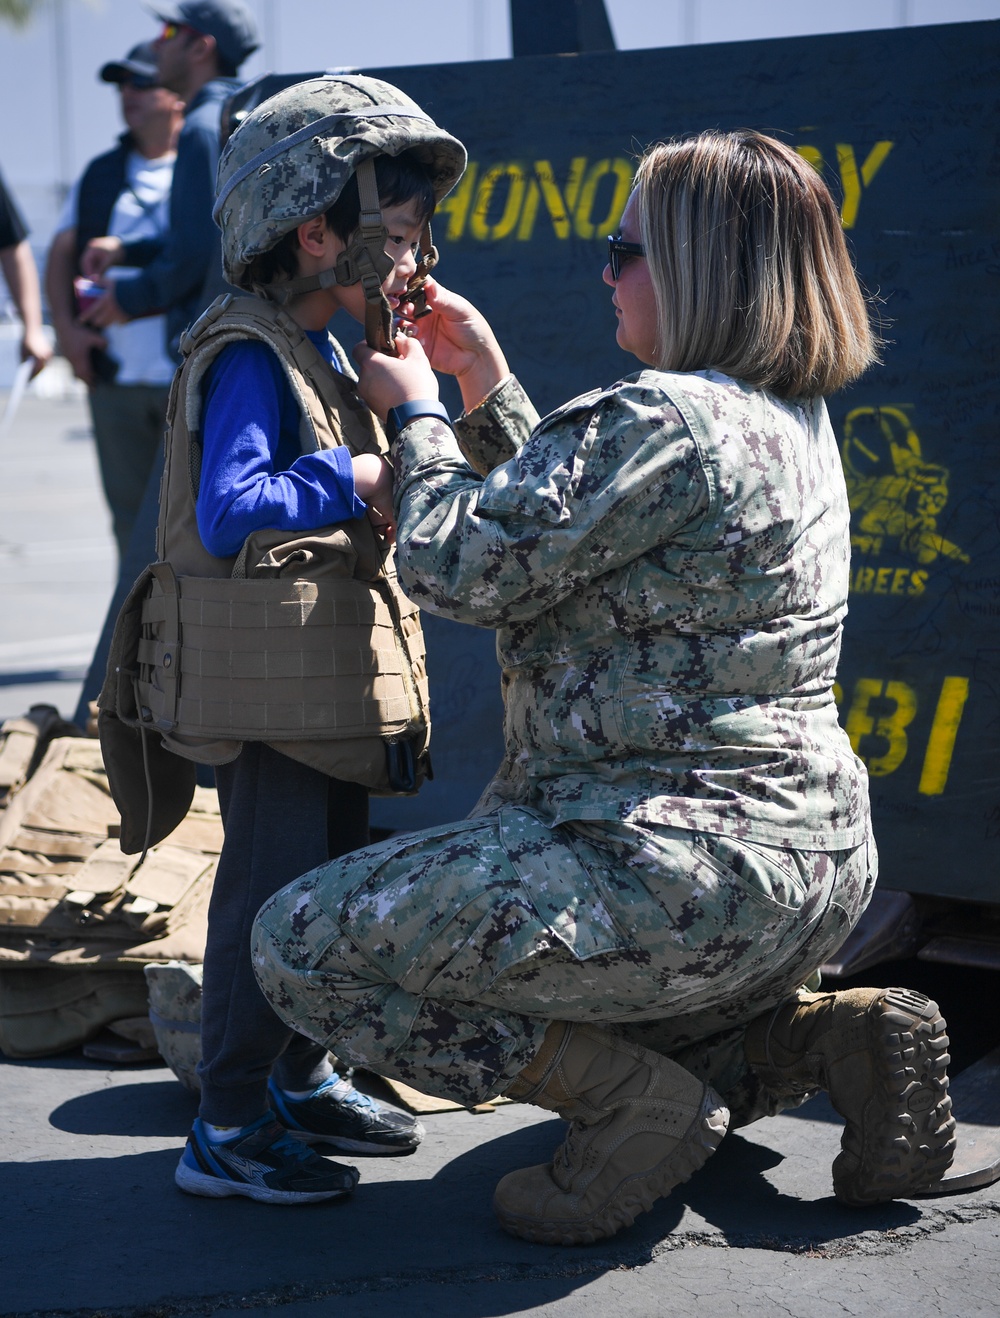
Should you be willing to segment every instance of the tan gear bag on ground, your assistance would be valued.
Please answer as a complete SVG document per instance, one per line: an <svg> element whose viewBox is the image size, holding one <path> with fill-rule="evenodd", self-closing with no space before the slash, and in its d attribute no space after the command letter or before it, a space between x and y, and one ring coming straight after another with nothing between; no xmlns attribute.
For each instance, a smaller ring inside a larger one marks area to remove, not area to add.
<svg viewBox="0 0 1000 1318"><path fill-rule="evenodd" d="M84 1043L113 1021L146 1014L147 1002L143 966L152 962L203 961L208 904L223 836L215 789L198 789L188 815L162 844L151 849L142 862L122 854L117 837L118 812L109 789L99 744L93 739L72 737L53 740L30 779L13 784L6 808L0 811L0 1050L13 1057L43 1057ZM9 744L9 730L0 747L0 763Z"/></svg>

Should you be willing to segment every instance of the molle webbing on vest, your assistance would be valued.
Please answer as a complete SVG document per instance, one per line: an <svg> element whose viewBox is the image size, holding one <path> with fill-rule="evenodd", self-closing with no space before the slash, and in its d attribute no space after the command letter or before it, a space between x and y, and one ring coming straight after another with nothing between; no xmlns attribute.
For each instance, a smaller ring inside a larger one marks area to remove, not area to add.
<svg viewBox="0 0 1000 1318"><path fill-rule="evenodd" d="M208 553L197 534L196 511L202 385L207 368L228 343L253 339L266 343L278 356L303 416L300 435L304 452L345 444L352 453L385 451L384 437L350 380L329 366L288 314L256 298L218 299L181 340L186 359L172 391L168 420L169 439L158 534L161 562L150 566L141 595L141 623L129 684L116 701L118 718L156 730L167 747L192 760L220 764L235 757L243 740L263 741L336 777L388 790L385 743L407 740L419 762L429 735L428 698L424 643L417 609L398 589L393 563L365 517L306 532L259 531L250 536L238 557L224 560Z"/></svg>
<svg viewBox="0 0 1000 1318"><path fill-rule="evenodd" d="M356 581L222 580L190 577L175 579L175 591L167 590L158 571L143 610L144 637L139 641L140 697L160 731L195 731L201 736L259 740L402 735L413 729L416 721L394 616L378 586ZM423 644L418 625L414 657L423 668Z"/></svg>

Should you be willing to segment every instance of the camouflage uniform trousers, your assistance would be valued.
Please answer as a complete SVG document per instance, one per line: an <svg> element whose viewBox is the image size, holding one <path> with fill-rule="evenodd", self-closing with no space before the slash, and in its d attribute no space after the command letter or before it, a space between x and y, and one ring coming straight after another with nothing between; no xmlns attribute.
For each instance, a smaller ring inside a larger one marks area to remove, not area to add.
<svg viewBox="0 0 1000 1318"><path fill-rule="evenodd" d="M504 1092L535 1054L551 1019L594 1022L630 1035L674 1057L742 1105L744 1122L766 1112L755 1109L741 1046L745 1024L795 991L840 944L867 904L874 882L874 846L832 853L799 852L675 828L599 823L552 824L536 811L514 805L466 821L390 838L313 870L271 897L257 916L252 942L255 973L268 1002L290 1026L332 1049L345 1061L396 1078L425 1092L471 1106Z"/></svg>

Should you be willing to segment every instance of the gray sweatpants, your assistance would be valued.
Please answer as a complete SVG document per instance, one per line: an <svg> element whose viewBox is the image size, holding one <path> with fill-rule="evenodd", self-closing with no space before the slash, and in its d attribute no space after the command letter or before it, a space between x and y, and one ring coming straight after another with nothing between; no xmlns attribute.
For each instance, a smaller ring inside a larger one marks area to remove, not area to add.
<svg viewBox="0 0 1000 1318"><path fill-rule="evenodd" d="M267 1080L272 1071L279 1086L296 1091L320 1085L332 1070L326 1047L295 1031L276 1015L260 991L250 964L250 936L253 919L262 902L304 869L363 845L368 839L368 796L365 787L334 780L259 743L246 743L236 760L215 770L225 837L211 900L203 982L201 1088L200 1116L212 1124L231 1126L250 1124L267 1110Z"/></svg>

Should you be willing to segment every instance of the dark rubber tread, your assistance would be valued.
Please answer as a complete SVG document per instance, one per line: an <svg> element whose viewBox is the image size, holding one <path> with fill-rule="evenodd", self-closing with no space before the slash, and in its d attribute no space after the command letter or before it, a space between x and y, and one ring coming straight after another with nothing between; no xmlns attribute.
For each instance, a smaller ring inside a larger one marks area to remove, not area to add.
<svg viewBox="0 0 1000 1318"><path fill-rule="evenodd" d="M952 1163L956 1147L955 1124L948 1088L949 1043L945 1022L935 1002L915 991L891 987L878 996L868 1009L867 1024L873 1067L873 1092L865 1108L861 1127L849 1121L833 1171L835 1197L846 1205L859 1206L906 1197L908 1193L925 1190L940 1181Z"/></svg>

